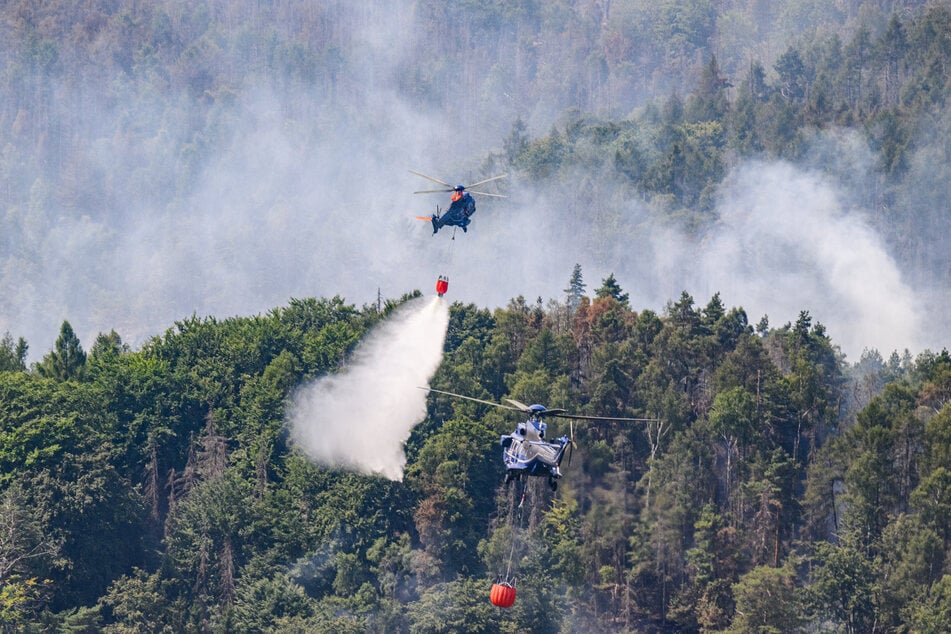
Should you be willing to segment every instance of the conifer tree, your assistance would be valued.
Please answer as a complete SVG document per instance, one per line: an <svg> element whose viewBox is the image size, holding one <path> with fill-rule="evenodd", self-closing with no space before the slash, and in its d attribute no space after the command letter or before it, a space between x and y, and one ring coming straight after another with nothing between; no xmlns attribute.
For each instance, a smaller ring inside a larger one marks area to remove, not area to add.
<svg viewBox="0 0 951 634"><path fill-rule="evenodd" d="M570 309L574 310L579 306L581 299L584 295L586 285L583 281L582 269L580 264L576 263L574 267L570 278L568 287L564 291L567 296L567 302Z"/></svg>
<svg viewBox="0 0 951 634"><path fill-rule="evenodd" d="M624 306L628 306L629 295L623 292L612 272L608 277L602 280L602 286L595 292L597 298L611 297Z"/></svg>
<svg viewBox="0 0 951 634"><path fill-rule="evenodd" d="M0 371L22 371L26 369L25 362L28 346L24 338L21 337L15 342L8 331L0 340Z"/></svg>
<svg viewBox="0 0 951 634"><path fill-rule="evenodd" d="M61 327L59 336L56 341L54 349L37 365L37 370L41 376L52 378L63 381L83 378L86 361L86 355L82 348L79 340L68 321L64 321Z"/></svg>

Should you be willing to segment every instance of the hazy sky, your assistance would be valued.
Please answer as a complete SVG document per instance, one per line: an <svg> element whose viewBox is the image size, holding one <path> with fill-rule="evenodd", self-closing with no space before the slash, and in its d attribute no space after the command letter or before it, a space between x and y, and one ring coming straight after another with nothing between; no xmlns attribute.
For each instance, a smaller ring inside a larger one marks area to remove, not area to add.
<svg viewBox="0 0 951 634"><path fill-rule="evenodd" d="M187 199L174 201L134 195L118 202L119 218L102 218L93 208L64 210L39 205L7 211L6 221L26 237L18 251L0 252L0 331L27 338L33 362L52 348L62 320L68 319L88 351L97 333L114 329L134 347L190 315L225 317L262 313L295 297L338 295L358 306L419 289L431 295L438 274L450 275L449 299L495 309L517 296L561 299L575 263L581 264L589 295L613 272L635 308L659 311L686 289L701 307L718 291L727 306L744 306L753 324L766 313L774 327L793 320L806 309L855 362L864 347L877 347L885 356L893 349L941 348L949 343L949 320L921 320L920 314L948 304L947 290L912 289L863 210L851 203L849 192L867 162L850 163L849 156L869 154L851 136L831 142L849 168L841 178L786 164L747 163L735 166L718 193L718 222L700 238L687 237L651 216L638 200L615 200L611 174L583 174L565 187L591 189L591 204L580 213L563 205L565 191L537 188L514 175L503 185L510 198L498 201L477 197L479 209L467 235L446 230L433 237L429 225L412 218L448 205L448 195L412 195L432 184L408 172L415 169L453 183L468 183L485 176L476 169L488 151L500 151L499 110L469 107L430 112L401 98L395 71L418 44L406 34L411 4L394 1L373 24L354 21L350 41L362 61L339 94L276 95L263 88L238 95L238 109L202 171L189 175ZM174 155L173 122L158 128L146 147L130 149L114 138L91 141L86 167L120 179L135 175L135 160ZM53 197L38 186L36 200ZM88 103L97 104L94 85Z"/></svg>

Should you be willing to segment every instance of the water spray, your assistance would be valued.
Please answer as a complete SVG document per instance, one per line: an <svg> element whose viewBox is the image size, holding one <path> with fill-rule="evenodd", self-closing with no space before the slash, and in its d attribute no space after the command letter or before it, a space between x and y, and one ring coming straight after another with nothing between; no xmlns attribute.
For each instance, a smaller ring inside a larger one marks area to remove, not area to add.
<svg viewBox="0 0 951 634"><path fill-rule="evenodd" d="M336 373L318 379L299 388L293 397L287 416L295 441L311 459L326 466L343 468L366 474L377 474L396 481L401 481L406 460L403 447L412 429L426 414L426 394L415 387L429 382L441 362L444 343L449 321L448 305L439 297L417 299L406 303L373 329L358 346L346 366Z"/></svg>

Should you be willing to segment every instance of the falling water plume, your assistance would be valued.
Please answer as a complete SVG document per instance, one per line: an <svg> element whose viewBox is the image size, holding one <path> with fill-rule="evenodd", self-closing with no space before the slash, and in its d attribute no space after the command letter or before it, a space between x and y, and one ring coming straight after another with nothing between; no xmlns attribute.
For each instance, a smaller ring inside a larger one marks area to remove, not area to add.
<svg viewBox="0 0 951 634"><path fill-rule="evenodd" d="M425 393L416 387L427 384L439 366L449 319L448 305L443 299L437 298L413 300L403 305L391 316L376 326L358 346L346 366L337 373L320 378L299 388L293 398L288 414L293 436L309 457L321 464L348 469L361 473L381 475L392 480L401 480L406 459L403 448L413 426L425 416Z"/></svg>

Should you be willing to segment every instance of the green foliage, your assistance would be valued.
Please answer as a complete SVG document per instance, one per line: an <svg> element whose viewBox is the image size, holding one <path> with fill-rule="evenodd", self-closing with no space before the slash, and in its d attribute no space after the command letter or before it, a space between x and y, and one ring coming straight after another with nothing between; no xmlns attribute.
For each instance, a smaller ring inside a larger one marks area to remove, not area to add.
<svg viewBox="0 0 951 634"><path fill-rule="evenodd" d="M447 634L461 631L481 633L498 631L498 624L501 618L497 610L488 600L490 583L480 578L462 578L433 586L425 593L408 609L409 631L413 634Z"/></svg>
<svg viewBox="0 0 951 634"><path fill-rule="evenodd" d="M628 308L615 284L593 302L583 296L571 316L555 302L547 310L518 298L492 314L473 306L453 305L445 355L435 385L489 400L507 397L601 415L650 415L642 424L574 425L575 448L557 495L532 478L524 502L503 486L497 439L515 424L508 412L439 396L409 442L405 483L315 467L289 444L283 422L286 399L303 378L336 364L380 314L356 311L339 301L297 300L260 318L188 319L133 352L113 333L98 337L86 362L83 381L54 379L22 371L0 373L0 487L7 533L4 578L3 617L19 624L39 617L51 627L111 631L452 631L464 626L472 631L558 631L570 626L617 632L619 623L665 621L686 629L777 631L826 623L859 630L871 623L919 623L924 631L941 621L951 488L944 464L951 365L945 352L902 362L865 359L863 370L846 373L827 332L804 311L796 323L754 334L742 310L725 306L717 293L700 308L686 291L660 315ZM519 578L517 605L501 614L488 604L489 575L504 571ZM875 371L868 403L847 426L848 410L838 408L848 380L863 381ZM551 434L569 433L568 425L552 418ZM808 556L808 575L792 572Z"/></svg>
<svg viewBox="0 0 951 634"><path fill-rule="evenodd" d="M55 347L36 367L37 372L42 376L60 381L81 379L85 368L86 355L82 348L79 340L68 321L64 321L61 327L59 335L55 343Z"/></svg>
<svg viewBox="0 0 951 634"><path fill-rule="evenodd" d="M714 400L709 416L713 432L733 444L737 444L743 448L755 441L755 434L754 420L756 403L753 396L740 386L729 390L718 393Z"/></svg>
<svg viewBox="0 0 951 634"><path fill-rule="evenodd" d="M48 570L59 550L57 542L44 530L40 509L30 505L26 494L20 482L15 482L0 493L0 617L3 623L22 626L35 617L44 594L44 585L49 584L34 576Z"/></svg>
<svg viewBox="0 0 951 634"><path fill-rule="evenodd" d="M868 560L860 549L851 543L838 545L818 541L807 595L807 604L822 617L844 625L854 632L867 631L874 621L873 591L876 575L873 563Z"/></svg>
<svg viewBox="0 0 951 634"><path fill-rule="evenodd" d="M576 263L572 271L569 281L568 286L564 291L567 297L567 302L570 308L576 309L580 303L582 297L583 297L586 286L583 281L583 276L580 264Z"/></svg>
<svg viewBox="0 0 951 634"><path fill-rule="evenodd" d="M944 575L932 588L930 593L919 603L911 607L911 616L909 623L916 631L925 634L938 634L944 629L951 618L951 575Z"/></svg>
<svg viewBox="0 0 951 634"><path fill-rule="evenodd" d="M308 619L314 615L315 608L300 585L296 584L285 574L279 574L272 578L256 578L249 575L241 579L236 590L234 614L235 632L253 632L266 631L277 626L282 620L299 619Z"/></svg>
<svg viewBox="0 0 951 634"><path fill-rule="evenodd" d="M925 459L927 468L934 469L951 464L951 407L946 403L935 416L929 418L925 426Z"/></svg>
<svg viewBox="0 0 951 634"><path fill-rule="evenodd" d="M35 578L22 579L17 575L9 575L0 586L0 622L12 631L24 631L34 620L34 616L38 611L38 606L42 605L45 592L44 585Z"/></svg>
<svg viewBox="0 0 951 634"><path fill-rule="evenodd" d="M758 566L742 576L732 589L736 604L736 617L726 631L739 633L744 632L756 632L760 634L776 634L801 631L802 617L802 610L796 586L796 573L791 567L777 568Z"/></svg>
<svg viewBox="0 0 951 634"><path fill-rule="evenodd" d="M944 543L938 534L905 514L894 519L883 533L881 555L876 561L881 570L876 588L876 615L882 624L897 628L910 621L910 612L929 594L929 589L940 579L945 555Z"/></svg>
<svg viewBox="0 0 951 634"><path fill-rule="evenodd" d="M22 371L26 370L26 357L28 346L25 340L21 337L14 343L12 336L7 332L0 341L0 372L7 371Z"/></svg>
<svg viewBox="0 0 951 634"><path fill-rule="evenodd" d="M141 569L136 569L131 574L115 580L99 602L110 615L109 624L104 630L118 634L123 634L147 630L165 633L179 631L184 625L184 615L178 612L184 606L168 600L159 573L150 575Z"/></svg>
<svg viewBox="0 0 951 634"><path fill-rule="evenodd" d="M548 136L533 143L519 155L518 168L525 171L532 179L537 180L549 179L554 176L568 159L570 147L557 129L552 129Z"/></svg>
<svg viewBox="0 0 951 634"><path fill-rule="evenodd" d="M610 297L621 304L627 306L629 297L627 293L623 293L620 286L612 273L602 281L602 286L596 290L595 296L599 298Z"/></svg>
<svg viewBox="0 0 951 634"><path fill-rule="evenodd" d="M926 526L936 531L946 544L951 540L951 470L944 467L936 467L928 476L924 478L912 493L911 500L913 508L919 512L922 525Z"/></svg>
<svg viewBox="0 0 951 634"><path fill-rule="evenodd" d="M419 493L420 500L415 513L415 522L421 543L427 551L449 571L477 574L481 568L475 547L486 531L489 513L495 507L491 492L499 474L494 458L493 444L498 441L485 426L479 423L453 420L445 423L440 430L428 439L421 449L414 464L408 467L406 477L408 485Z"/></svg>
<svg viewBox="0 0 951 634"><path fill-rule="evenodd" d="M856 452L845 475L849 492L850 508L845 520L867 543L879 536L892 516L907 511L906 502L918 477L920 456L922 452L923 423L913 414L914 394L910 387L893 384L886 386L884 393L875 398L859 415L857 425L849 434L856 440Z"/></svg>

